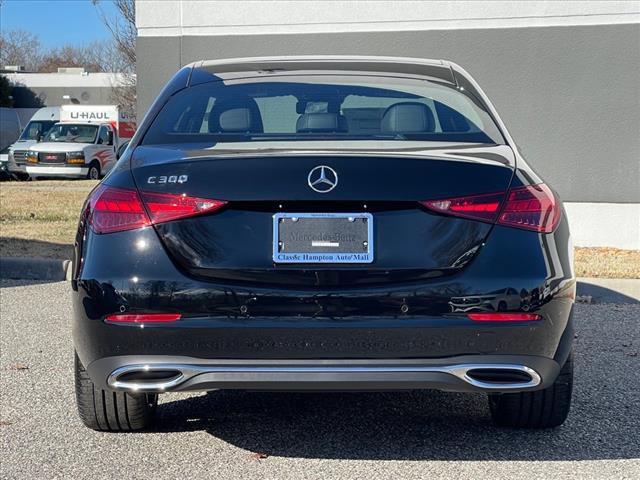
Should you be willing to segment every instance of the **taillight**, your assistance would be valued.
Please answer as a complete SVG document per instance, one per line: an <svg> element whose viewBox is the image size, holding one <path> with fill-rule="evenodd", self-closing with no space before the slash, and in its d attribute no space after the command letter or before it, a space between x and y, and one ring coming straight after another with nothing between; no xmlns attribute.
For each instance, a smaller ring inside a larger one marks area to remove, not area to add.
<svg viewBox="0 0 640 480"><path fill-rule="evenodd" d="M101 185L93 192L90 202L90 223L94 231L99 234L135 229L150 225L151 223L137 192L133 190L120 189Z"/></svg>
<svg viewBox="0 0 640 480"><path fill-rule="evenodd" d="M90 223L94 231L99 234L129 230L178 219L186 218L211 212L217 210L226 204L224 201L192 197L182 194L175 194L144 192L139 193L135 190L118 188L101 185L93 193L90 200Z"/></svg>
<svg viewBox="0 0 640 480"><path fill-rule="evenodd" d="M419 202L424 206L434 211L445 214L487 222L547 233L553 232L560 219L560 208L550 188L544 184L538 184L513 188L506 193L497 193L466 196Z"/></svg>
<svg viewBox="0 0 640 480"><path fill-rule="evenodd" d="M458 197L447 199L419 202L430 209L439 212L461 217L490 222L494 222L497 217L501 203L504 197L504 193L497 193L493 194L488 194Z"/></svg>
<svg viewBox="0 0 640 480"><path fill-rule="evenodd" d="M528 313L521 313L495 312L493 313L471 313L467 314L467 317L472 320L478 322L512 322L533 321L537 321L543 319L540 315Z"/></svg>
<svg viewBox="0 0 640 480"><path fill-rule="evenodd" d="M112 314L106 316L105 321L111 323L133 323L137 324L144 323L164 323L177 321L181 318L181 314L175 313L138 313L134 314L128 313L130 314Z"/></svg>
<svg viewBox="0 0 640 480"><path fill-rule="evenodd" d="M555 229L560 219L560 208L550 188L544 184L539 184L510 189L506 203L499 216L498 223L504 225L533 230L539 232L550 233Z"/></svg>
<svg viewBox="0 0 640 480"><path fill-rule="evenodd" d="M142 199L146 207L152 222L155 224L198 215L214 211L219 209L227 203L219 200L190 197L183 194L179 195L162 193L141 192Z"/></svg>

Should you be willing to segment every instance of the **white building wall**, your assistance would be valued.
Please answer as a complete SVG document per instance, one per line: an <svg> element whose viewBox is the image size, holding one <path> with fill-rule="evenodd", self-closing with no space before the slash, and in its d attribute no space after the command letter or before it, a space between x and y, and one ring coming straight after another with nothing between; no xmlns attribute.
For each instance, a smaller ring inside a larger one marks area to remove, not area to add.
<svg viewBox="0 0 640 480"><path fill-rule="evenodd" d="M297 33L454 29L483 28L507 28L539 26L612 24L639 22L640 2L634 1L399 1L262 1L138 0L136 4L139 36L159 36Z"/></svg>

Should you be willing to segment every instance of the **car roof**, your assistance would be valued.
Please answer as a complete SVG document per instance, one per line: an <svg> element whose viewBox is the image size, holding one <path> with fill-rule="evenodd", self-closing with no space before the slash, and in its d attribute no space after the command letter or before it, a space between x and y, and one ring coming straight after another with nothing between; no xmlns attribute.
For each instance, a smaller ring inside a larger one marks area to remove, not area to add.
<svg viewBox="0 0 640 480"><path fill-rule="evenodd" d="M323 56L316 55L310 56L249 57L199 61L192 64L193 70L223 79L253 76L260 76L266 74L285 74L293 72L352 72L392 74L400 74L408 76L431 77L454 84L456 80L449 62L442 60L437 60L403 57L377 56L343 56L337 55ZM206 77L196 75L192 80L191 84L200 83L206 81Z"/></svg>

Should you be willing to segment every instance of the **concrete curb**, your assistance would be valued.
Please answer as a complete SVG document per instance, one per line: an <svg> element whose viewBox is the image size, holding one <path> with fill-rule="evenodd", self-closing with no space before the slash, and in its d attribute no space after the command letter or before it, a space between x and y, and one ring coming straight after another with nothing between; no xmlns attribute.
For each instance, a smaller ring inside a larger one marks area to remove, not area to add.
<svg viewBox="0 0 640 480"><path fill-rule="evenodd" d="M40 280L43 281L64 281L67 277L67 270L72 261L68 260L64 260L34 257L0 257L0 279Z"/></svg>
<svg viewBox="0 0 640 480"><path fill-rule="evenodd" d="M32 257L0 257L0 279L12 279L54 281L70 280L70 260L63 260ZM577 286L578 300L587 303L640 303L640 279L613 279L591 278L579 278Z"/></svg>
<svg viewBox="0 0 640 480"><path fill-rule="evenodd" d="M640 279L615 279L593 278L578 278L577 296L582 297L590 297L591 303L640 303Z"/></svg>

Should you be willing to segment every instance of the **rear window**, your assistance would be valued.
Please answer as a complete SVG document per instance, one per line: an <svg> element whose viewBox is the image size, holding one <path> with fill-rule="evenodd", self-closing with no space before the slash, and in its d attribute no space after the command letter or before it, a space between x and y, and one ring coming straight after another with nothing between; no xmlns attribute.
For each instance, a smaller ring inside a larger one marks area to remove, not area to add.
<svg viewBox="0 0 640 480"><path fill-rule="evenodd" d="M146 133L142 144L205 143L215 144L224 142L338 140L362 141L379 140L498 144L505 144L504 140L492 118L475 99L451 85L424 80L389 77L343 76L320 75L316 76L281 76L249 81L245 80L206 83L180 91L169 99Z"/></svg>

